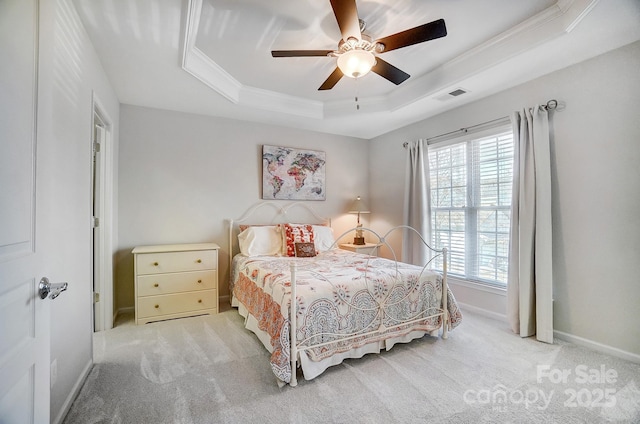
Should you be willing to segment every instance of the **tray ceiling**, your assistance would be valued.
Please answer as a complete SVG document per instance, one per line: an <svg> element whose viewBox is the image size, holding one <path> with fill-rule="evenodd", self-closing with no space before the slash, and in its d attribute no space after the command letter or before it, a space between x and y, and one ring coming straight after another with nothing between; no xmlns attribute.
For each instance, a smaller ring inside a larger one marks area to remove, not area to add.
<svg viewBox="0 0 640 424"><path fill-rule="evenodd" d="M74 0L77 10L119 98L122 103L261 122L366 138L370 138L502 90L640 39L640 3L635 0L534 0L523 2L508 0L402 0L357 1L359 15L367 24L367 31L376 39L441 18L445 20L448 32L447 37L384 53L380 57L412 76L398 87L373 72L359 79L342 78L332 90L318 91L319 86L335 68L335 57L271 58L270 50L311 49L336 49L341 35L328 0L280 0L276 2L257 0L138 0L131 2L116 2L112 0ZM458 96L447 94L461 88L468 93Z"/></svg>

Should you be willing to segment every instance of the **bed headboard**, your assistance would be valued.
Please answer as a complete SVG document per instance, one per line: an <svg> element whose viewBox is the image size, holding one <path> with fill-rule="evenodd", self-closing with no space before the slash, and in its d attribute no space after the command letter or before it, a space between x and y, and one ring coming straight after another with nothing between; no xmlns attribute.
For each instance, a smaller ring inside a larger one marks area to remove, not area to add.
<svg viewBox="0 0 640 424"><path fill-rule="evenodd" d="M243 224L260 225L271 225L287 223L300 223L326 225L331 226L331 219L320 215L310 206L308 202L299 202L285 203L281 201L264 201L251 206L240 218L227 220L229 228L228 248L229 264L229 273L231 272L233 256L239 252L238 240L239 226Z"/></svg>

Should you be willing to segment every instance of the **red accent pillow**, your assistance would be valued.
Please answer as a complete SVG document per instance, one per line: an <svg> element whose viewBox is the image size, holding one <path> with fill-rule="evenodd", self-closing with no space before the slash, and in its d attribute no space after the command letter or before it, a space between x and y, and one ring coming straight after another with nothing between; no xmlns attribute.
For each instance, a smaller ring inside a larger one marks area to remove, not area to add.
<svg viewBox="0 0 640 424"><path fill-rule="evenodd" d="M284 224L284 240L285 256L294 257L296 256L295 243L314 243L314 234L312 225L298 224Z"/></svg>

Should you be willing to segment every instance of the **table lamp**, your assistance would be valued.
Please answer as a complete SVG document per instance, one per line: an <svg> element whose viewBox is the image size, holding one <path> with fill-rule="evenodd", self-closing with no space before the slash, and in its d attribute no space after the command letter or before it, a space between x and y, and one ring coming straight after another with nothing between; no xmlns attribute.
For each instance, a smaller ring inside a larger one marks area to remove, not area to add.
<svg viewBox="0 0 640 424"><path fill-rule="evenodd" d="M362 225L360 222L360 214L370 213L368 206L362 199L360 196L357 196L355 200L351 204L348 212L357 214L357 227L353 243L355 245L364 245L365 243L363 234Z"/></svg>

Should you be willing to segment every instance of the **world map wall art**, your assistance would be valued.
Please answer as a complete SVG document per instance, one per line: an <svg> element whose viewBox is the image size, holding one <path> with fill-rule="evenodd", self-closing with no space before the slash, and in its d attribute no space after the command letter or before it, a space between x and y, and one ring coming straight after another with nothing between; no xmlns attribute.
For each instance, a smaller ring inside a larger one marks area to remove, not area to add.
<svg viewBox="0 0 640 424"><path fill-rule="evenodd" d="M300 200L325 200L325 171L326 157L325 152L274 146L263 145L263 182L262 199Z"/></svg>

